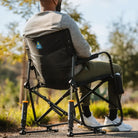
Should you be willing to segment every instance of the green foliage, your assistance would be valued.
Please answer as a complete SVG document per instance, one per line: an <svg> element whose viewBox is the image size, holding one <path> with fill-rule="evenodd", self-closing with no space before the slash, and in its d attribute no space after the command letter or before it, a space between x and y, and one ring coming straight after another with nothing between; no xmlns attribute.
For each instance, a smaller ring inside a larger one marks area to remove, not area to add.
<svg viewBox="0 0 138 138"><path fill-rule="evenodd" d="M91 111L93 111L93 115L97 118L104 118L104 115L105 117L108 113L108 104L106 102L102 102L101 101L97 102L91 103L93 104L89 107L91 107Z"/></svg>
<svg viewBox="0 0 138 138"><path fill-rule="evenodd" d="M3 131L8 131L13 129L13 130L18 128L15 122L11 122L13 121L7 119L7 118L2 115L0 115L0 129L1 133Z"/></svg>
<svg viewBox="0 0 138 138"><path fill-rule="evenodd" d="M70 15L78 24L80 26L82 34L84 35L84 37L92 47L92 51L99 50L99 45L96 39L96 35L91 32L91 26L87 23L86 22L83 18L81 13L77 11L77 6L73 6L73 4L67 0L65 1L63 1L63 11ZM16 0L11 1L7 0L2 0L1 3L4 6L9 8L9 10L11 10L15 13L22 16L23 18L28 19L36 12L38 12L39 8L39 3L33 0L24 0L20 1Z"/></svg>
<svg viewBox="0 0 138 138"><path fill-rule="evenodd" d="M76 22L81 23L82 23L82 20L84 20L81 13L79 11L78 13L77 6L75 6L70 2L67 0L65 1L63 1L63 5L64 5L62 8L62 10L72 17Z"/></svg>
<svg viewBox="0 0 138 138"><path fill-rule="evenodd" d="M123 113L124 117L134 118L138 118L138 110L137 112L134 108L128 107L124 107L123 109ZM120 111L119 114L120 116Z"/></svg>
<svg viewBox="0 0 138 138"><path fill-rule="evenodd" d="M138 91L134 91L131 95L130 97L130 101L138 101Z"/></svg>
<svg viewBox="0 0 138 138"><path fill-rule="evenodd" d="M0 106L0 131L15 131L19 128L20 122L20 120L21 112L20 112L16 109L12 109L8 110L2 109Z"/></svg>
<svg viewBox="0 0 138 138"><path fill-rule="evenodd" d="M91 32L91 28L90 24L87 23L83 17L83 16L79 11L78 13L77 6L74 6L71 2L67 2L69 1L67 0L63 2L63 11L64 11L69 15L77 22L80 27L80 30L82 34L92 48L92 52L97 51L95 50L99 50L99 45L96 38L96 35Z"/></svg>
<svg viewBox="0 0 138 138"><path fill-rule="evenodd" d="M138 65L136 62L138 59L138 51L137 47L138 43L138 36L137 38L138 32L138 24L133 25L129 23L128 24L124 24L122 20L120 20L118 21L113 23L112 29L110 33L109 40L111 44L112 48L111 49L111 54L113 57L113 61L121 66L123 71L124 83L125 86L129 86L133 87L137 85L138 83L138 78L137 80L138 74Z"/></svg>
<svg viewBox="0 0 138 138"><path fill-rule="evenodd" d="M18 104L19 90L19 86L20 82L18 78L20 75L20 68L19 64L15 64L14 66L5 62L5 63L0 64L0 97L1 95L0 105L6 108L7 107L16 107Z"/></svg>
<svg viewBox="0 0 138 138"><path fill-rule="evenodd" d="M64 122L68 120L68 117L64 115L63 116L59 116L59 120L60 122Z"/></svg>
<svg viewBox="0 0 138 138"><path fill-rule="evenodd" d="M5 108L10 107L17 107L19 98L18 99L19 95L19 85L17 85L13 82L8 79L7 78L4 82L5 84L4 85L0 90L1 98L1 102L0 100L1 105Z"/></svg>
<svg viewBox="0 0 138 138"><path fill-rule="evenodd" d="M30 104L28 107L27 114L27 118L26 125L28 126L32 126L36 125L35 122L33 112ZM39 105L35 105L35 109L37 114L36 115L37 119L38 118L43 114L46 109L45 110L41 104L41 106ZM50 122L50 117L48 116L46 117L45 117L39 122L42 124L48 124L49 120Z"/></svg>
<svg viewBox="0 0 138 138"><path fill-rule="evenodd" d="M8 32L7 36L2 36L4 35L0 34L0 41L1 39L0 44L0 61L9 61L11 63L21 62L22 61L23 51L23 45L22 38L19 32L20 31L16 31L18 30L16 29L18 25L17 23L10 23L8 27Z"/></svg>
<svg viewBox="0 0 138 138"><path fill-rule="evenodd" d="M81 28L82 29L80 29L82 34L83 34L84 37L92 48L92 52L96 52L94 51L99 50L99 45L96 39L96 35L92 34L90 28L91 30L91 26L89 24L85 23Z"/></svg>
<svg viewBox="0 0 138 138"><path fill-rule="evenodd" d="M100 91L100 89L97 89L95 92L105 98L107 98L107 88L105 88L104 91ZM92 103L93 102L101 100L102 99L97 96L93 94L91 96Z"/></svg>
<svg viewBox="0 0 138 138"><path fill-rule="evenodd" d="M19 0L21 1L17 0L11 0L13 1L9 0L1 0L0 3L2 5L5 7L9 8L8 9L13 11L13 13L20 15L21 15L21 17L26 19L27 20L28 18L32 16L32 15L35 11L39 11L38 10L36 7L36 6L38 2L37 2L34 0Z"/></svg>
<svg viewBox="0 0 138 138"><path fill-rule="evenodd" d="M14 64L14 66L5 62L6 63L0 63L0 82L1 88L4 82L7 78L7 76L9 80L15 83L17 83L17 79L16 79L20 74L20 66L18 64Z"/></svg>
<svg viewBox="0 0 138 138"><path fill-rule="evenodd" d="M18 130L16 129L20 128L21 116L21 110L19 110L19 108L4 109L3 110L0 106L0 130L3 131ZM108 113L108 104L104 102L96 102L92 104L91 109L92 110L95 117L98 118L104 118ZM138 112L133 105L136 105L137 107L137 103L130 103L127 105L123 105L123 109L124 117L127 118L138 118ZM52 112L40 123L45 124L43 123L48 124L49 122L54 120L54 122L60 121L62 121L60 122L68 120L66 119L68 118L64 116L62 117L57 118L59 117L54 113L56 112ZM34 126L34 118L33 114L30 103L28 106L27 115L27 126ZM38 105L35 104L36 109L37 117L41 117L39 116L49 107L47 106L43 106L44 104L42 103ZM76 117L79 118L80 118L78 111L78 109L77 108ZM65 104L61 106L64 110L65 105ZM68 104L68 102L65 103ZM120 113L119 114L120 116Z"/></svg>

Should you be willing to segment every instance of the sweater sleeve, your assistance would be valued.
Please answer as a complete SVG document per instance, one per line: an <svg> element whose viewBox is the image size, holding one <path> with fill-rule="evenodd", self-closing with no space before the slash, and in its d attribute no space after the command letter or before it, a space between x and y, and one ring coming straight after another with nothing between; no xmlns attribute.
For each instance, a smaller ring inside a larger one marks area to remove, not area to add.
<svg viewBox="0 0 138 138"><path fill-rule="evenodd" d="M64 28L68 28L70 31L73 44L77 54L77 56L82 57L89 57L91 54L91 48L88 43L84 38L81 33L80 30L74 20L68 15L64 14L61 21L61 28L66 29Z"/></svg>

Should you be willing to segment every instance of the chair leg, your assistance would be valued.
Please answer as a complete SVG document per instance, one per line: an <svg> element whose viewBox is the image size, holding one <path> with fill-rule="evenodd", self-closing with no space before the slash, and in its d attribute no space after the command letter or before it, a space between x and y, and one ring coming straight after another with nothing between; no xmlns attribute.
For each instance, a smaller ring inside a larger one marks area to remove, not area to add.
<svg viewBox="0 0 138 138"><path fill-rule="evenodd" d="M22 109L22 113L21 124L21 131L19 132L21 135L25 135L26 133L25 129L26 123L27 113L27 109L28 101L23 101Z"/></svg>
<svg viewBox="0 0 138 138"><path fill-rule="evenodd" d="M74 113L74 109L75 111L74 106L74 100L69 100L68 114L68 132L67 136L72 137L73 137L74 133L73 135L73 127Z"/></svg>

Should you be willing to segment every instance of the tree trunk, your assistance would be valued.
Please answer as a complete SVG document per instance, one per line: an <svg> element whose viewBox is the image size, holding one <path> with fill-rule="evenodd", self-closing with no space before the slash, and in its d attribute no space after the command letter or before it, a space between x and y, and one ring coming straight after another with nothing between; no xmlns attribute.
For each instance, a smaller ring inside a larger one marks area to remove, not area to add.
<svg viewBox="0 0 138 138"><path fill-rule="evenodd" d="M26 54L25 45L24 47L24 54L22 60L22 66L21 75L20 88L19 101L19 105L21 109L21 107L23 99L26 99L26 93L24 97L24 83L26 79Z"/></svg>

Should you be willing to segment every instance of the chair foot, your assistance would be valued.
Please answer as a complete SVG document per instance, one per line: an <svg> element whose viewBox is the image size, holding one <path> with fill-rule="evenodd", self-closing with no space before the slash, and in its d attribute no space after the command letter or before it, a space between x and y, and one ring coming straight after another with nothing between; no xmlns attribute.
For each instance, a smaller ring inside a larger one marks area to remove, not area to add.
<svg viewBox="0 0 138 138"><path fill-rule="evenodd" d="M69 137L73 137L75 135L71 132L68 132L67 135Z"/></svg>
<svg viewBox="0 0 138 138"><path fill-rule="evenodd" d="M100 133L105 134L106 134L106 131L103 131Z"/></svg>
<svg viewBox="0 0 138 138"><path fill-rule="evenodd" d="M21 135L25 135L26 133L26 131L24 130L22 130L18 133Z"/></svg>
<svg viewBox="0 0 138 138"><path fill-rule="evenodd" d="M32 133L45 132L58 132L58 129L52 129L51 127L47 127L47 129L45 130L39 130L29 131L25 131L24 129L19 132L20 135L26 135L28 133Z"/></svg>
<svg viewBox="0 0 138 138"><path fill-rule="evenodd" d="M93 131L95 134L102 133L102 134L106 134L106 131L102 131L104 130L97 128L99 129L95 128L94 127Z"/></svg>
<svg viewBox="0 0 138 138"><path fill-rule="evenodd" d="M58 129L52 129L51 127L47 127L46 133L47 132L52 132L50 131L57 132L58 132Z"/></svg>

